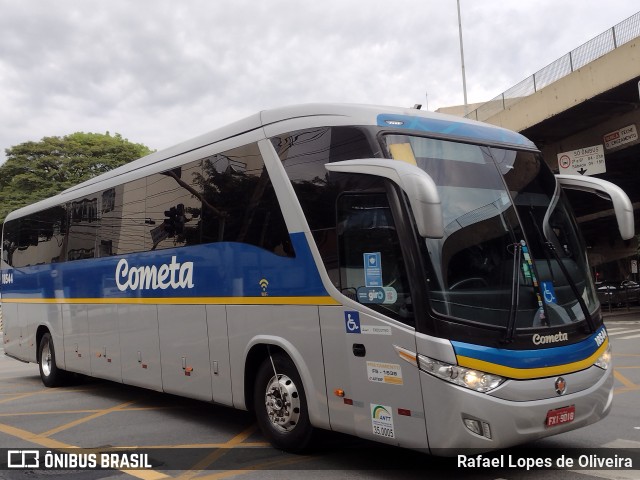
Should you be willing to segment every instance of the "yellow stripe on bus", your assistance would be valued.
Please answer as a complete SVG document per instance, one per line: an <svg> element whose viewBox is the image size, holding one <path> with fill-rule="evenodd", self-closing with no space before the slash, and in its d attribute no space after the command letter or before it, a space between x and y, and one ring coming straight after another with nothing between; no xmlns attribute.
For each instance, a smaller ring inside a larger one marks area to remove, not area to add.
<svg viewBox="0 0 640 480"><path fill-rule="evenodd" d="M5 298L1 299L3 303L28 304L155 304L188 305L208 304L219 305L340 305L340 303L328 296L290 297L274 297L267 296L263 297L180 297L172 298L168 297L156 298Z"/></svg>
<svg viewBox="0 0 640 480"><path fill-rule="evenodd" d="M464 367L471 368L485 372L494 374L509 378L521 380L547 377L567 374L583 370L592 366L595 362L606 349L608 345L608 338L604 343L589 357L579 361L561 365L537 368L523 369L510 367L464 356L456 356L459 365Z"/></svg>

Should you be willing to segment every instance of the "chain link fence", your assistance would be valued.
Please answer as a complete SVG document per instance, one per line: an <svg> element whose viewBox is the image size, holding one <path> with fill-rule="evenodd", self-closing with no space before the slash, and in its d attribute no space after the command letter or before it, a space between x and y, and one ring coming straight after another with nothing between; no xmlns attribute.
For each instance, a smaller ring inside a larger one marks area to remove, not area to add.
<svg viewBox="0 0 640 480"><path fill-rule="evenodd" d="M466 115L467 118L483 121L519 102L524 98L531 95L537 91L566 76L578 69L610 52L616 48L640 36L640 11L632 16L573 50L516 85Z"/></svg>

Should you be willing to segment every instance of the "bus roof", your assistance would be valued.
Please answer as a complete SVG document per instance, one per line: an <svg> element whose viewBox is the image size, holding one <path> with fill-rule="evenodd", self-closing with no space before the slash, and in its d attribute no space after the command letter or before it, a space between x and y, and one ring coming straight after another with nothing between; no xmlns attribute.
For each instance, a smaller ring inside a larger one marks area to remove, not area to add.
<svg viewBox="0 0 640 480"><path fill-rule="evenodd" d="M149 166L157 164L237 136L263 128L267 137L311 127L347 125L376 126L392 129L417 131L479 143L484 143L511 148L531 150L536 148L532 142L520 134L503 128L459 117L411 108L348 104L302 104L263 111L163 150L155 152L74 186L53 197L14 211L6 217L6 221L71 200L91 187L91 191L97 191L104 182Z"/></svg>

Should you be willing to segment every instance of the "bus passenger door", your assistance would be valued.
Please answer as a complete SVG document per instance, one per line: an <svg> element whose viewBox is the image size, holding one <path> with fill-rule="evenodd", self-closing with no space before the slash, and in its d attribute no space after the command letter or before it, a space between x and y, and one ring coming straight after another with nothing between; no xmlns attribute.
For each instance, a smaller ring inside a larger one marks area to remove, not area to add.
<svg viewBox="0 0 640 480"><path fill-rule="evenodd" d="M386 192L342 194L337 201L337 228L340 275L340 287L343 293L357 303L339 308L323 309L321 316L325 354L330 410L337 420L349 408L353 416L353 433L365 438L412 448L428 448L419 373L417 367L402 359L396 347L415 352L416 348L412 298L407 277L407 271L392 209ZM340 397L335 393L334 389L344 389L344 396ZM348 370L348 386L344 386Z"/></svg>

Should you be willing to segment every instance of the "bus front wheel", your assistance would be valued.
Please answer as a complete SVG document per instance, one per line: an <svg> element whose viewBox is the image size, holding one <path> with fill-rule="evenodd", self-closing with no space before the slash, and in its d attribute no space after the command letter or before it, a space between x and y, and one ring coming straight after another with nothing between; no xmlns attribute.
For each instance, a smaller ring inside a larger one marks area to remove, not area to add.
<svg viewBox="0 0 640 480"><path fill-rule="evenodd" d="M47 387L56 387L62 385L65 372L57 367L55 351L53 341L50 333L45 333L41 339L39 346L39 366L40 374L43 384Z"/></svg>
<svg viewBox="0 0 640 480"><path fill-rule="evenodd" d="M274 354L262 363L257 374L254 393L254 410L258 424L264 436L277 448L291 452L302 452L309 446L314 430L309 419L305 393L300 376L295 366L288 356L281 354Z"/></svg>

